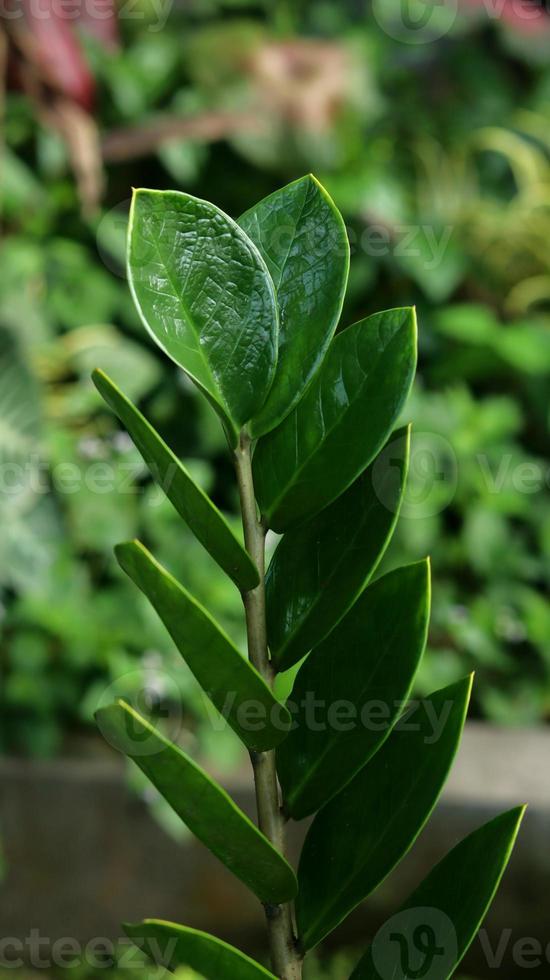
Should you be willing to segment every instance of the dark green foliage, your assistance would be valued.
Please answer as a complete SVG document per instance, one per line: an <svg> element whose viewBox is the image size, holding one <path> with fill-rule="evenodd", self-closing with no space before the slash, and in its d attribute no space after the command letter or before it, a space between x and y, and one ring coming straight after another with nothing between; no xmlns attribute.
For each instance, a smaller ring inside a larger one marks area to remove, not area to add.
<svg viewBox="0 0 550 980"><path fill-rule="evenodd" d="M132 403L102 371L96 371L93 375L93 380L106 402L116 413L130 434L153 475L177 511L199 540L228 575L243 589L253 588L259 581L258 573L246 551L236 538L223 516L207 495L196 483L181 462Z"/></svg>
<svg viewBox="0 0 550 980"><path fill-rule="evenodd" d="M284 739L290 725L290 716L285 707L277 702L267 685L254 668L241 654L208 613L149 553L138 541L118 545L115 551L118 562L128 575L150 600L173 639L178 649L207 695L249 749L264 751L272 748ZM260 714L261 724L254 728L246 724L246 709L251 703Z"/></svg>
<svg viewBox="0 0 550 980"><path fill-rule="evenodd" d="M190 376L218 410L233 441L242 425L259 412L270 389L277 359L278 317L274 286L259 252L233 221L211 204L182 193L141 190L134 193L128 233L128 265L130 286L143 323L163 350Z"/></svg>
<svg viewBox="0 0 550 980"><path fill-rule="evenodd" d="M336 628L311 654L299 672L289 699L296 725L278 752L278 767L288 812L297 820L314 813L347 784L381 746L390 733L409 695L425 647L430 609L430 563L426 561L393 571L367 588Z"/></svg>
<svg viewBox="0 0 550 980"><path fill-rule="evenodd" d="M459 745L471 691L472 677L439 692L417 705L398 722L394 731L380 750L347 787L317 814L303 848L299 871L298 923L303 943L309 949L318 943L358 904L376 889L413 844L436 804Z"/></svg>
<svg viewBox="0 0 550 980"><path fill-rule="evenodd" d="M146 920L140 924L124 924L125 932L154 960L162 963L171 970L184 966L197 970L205 980L222 980L226 977L235 980L275 980L272 974L238 950L207 934L176 924L159 920Z"/></svg>
<svg viewBox="0 0 550 980"><path fill-rule="evenodd" d="M96 718L102 734L118 750L133 759L188 827L215 855L265 903L275 904L288 901L295 896L297 889L295 876L289 865L222 789L179 748L165 738L127 704L120 702L98 710Z"/></svg>
<svg viewBox="0 0 550 980"><path fill-rule="evenodd" d="M245 213L239 220L240 225L259 249L267 265L276 290L280 317L277 374L266 402L252 426L253 435L258 436L275 427L299 401L310 380L322 361L339 320L346 288L349 268L349 244L343 219L323 187L310 175L276 192Z"/></svg>
<svg viewBox="0 0 550 980"><path fill-rule="evenodd" d="M387 546L397 519L407 477L410 440L410 430L394 433L384 453L389 455L390 465L370 466L341 497L314 518L284 535L271 561L266 581L268 639L273 660L280 671L289 668L323 640L351 606L374 572Z"/></svg>
<svg viewBox="0 0 550 980"><path fill-rule="evenodd" d="M431 596L429 559L396 568L368 584L393 533L404 493L409 457L409 429L392 432L412 385L416 359L416 316L410 307L369 316L331 338L338 317L347 270L347 255L335 266L327 260L326 235L343 233L335 208L315 180L307 177L260 204L241 221L256 243L218 208L180 193L139 190L130 226L128 265L134 296L146 325L159 344L197 383L221 417L236 470L248 557L220 514L138 412L105 377L96 375L97 385L127 425L156 479L203 545L242 589L251 666L199 602L136 541L116 547L119 563L152 604L206 694L252 751L260 828L256 827L202 769L123 700L97 711L98 722L108 740L137 764L175 812L197 836L265 904L274 974L285 979L302 971L299 952L314 947L375 889L410 848L435 806L459 743L471 690L471 677L437 692L409 711L405 710L426 645ZM471 836L439 865L400 915L419 916L425 904L446 924L440 942L447 976L454 970L480 923L507 862L521 815L517 810ZM150 920L127 930L154 960L162 962L161 939L172 940L169 966L188 965L214 980L270 976L256 963L216 939L175 924ZM297 879L284 854L283 814L296 820L316 814L306 839ZM286 706L277 702L269 686L275 673L304 658ZM272 558L266 581L263 570L266 527L286 532ZM374 978L383 928L353 976ZM287 220L289 237L287 266L272 243ZM280 374L277 370L277 323L282 322ZM290 903L295 900L299 935L293 936ZM165 474L175 464L178 481L175 492ZM312 240L323 243L320 257L310 250ZM251 569L259 574L243 587ZM311 350L303 334L312 330ZM308 235L300 222L308 214Z"/></svg>
<svg viewBox="0 0 550 980"><path fill-rule="evenodd" d="M99 92L94 115L105 140L104 194L96 213L83 216L69 151L56 132L37 117L33 99L7 88L1 202L5 219L0 290L0 328L17 346L2 344L2 459L19 463L22 449L29 478L17 493L3 495L0 585L5 612L0 701L2 750L52 754L80 726L88 726L101 689L123 675L143 673L142 651L154 649L177 664L171 641L109 558L115 540L141 537L206 605L214 601L223 625L239 637L239 597L172 513L169 505L149 507L154 492L136 454L89 384L89 371L98 364L123 388L224 511L231 512L235 502L226 490L222 440L207 410L141 328L122 275L129 186L179 187L239 215L281 185L313 169L342 210L350 233L353 257L344 320L348 324L376 309L417 303L422 326L421 377L404 419L416 423L409 493L417 520L400 520L393 544L403 565L429 552L437 570L432 636L416 684L423 695L476 669L472 713L506 724L530 724L550 718L548 436L548 190L550 186L547 148L550 48L545 35L525 34L499 17L473 17L459 9L452 33L414 49L414 85L403 65L403 44L381 29L370 5L328 4L323 0L300 5L259 4L241 10L222 0L196 0L161 10L139 2L116 52L85 39ZM198 129L193 139L156 140L121 164L108 149L113 131L129 125L137 135L158 131L184 116ZM186 680L184 702L204 751L208 751L200 699ZM113 472L112 493L91 491L86 474L106 464ZM258 68L274 56L281 72L268 83ZM76 469L75 489L66 493L62 473ZM22 370L30 379L36 402L26 382L9 384ZM212 113L224 138L211 141ZM30 423L22 443L17 430L24 416ZM93 601L93 622L80 629Z"/></svg>
<svg viewBox="0 0 550 980"><path fill-rule="evenodd" d="M399 942L381 944L378 953L375 946L371 946L352 974L350 980L380 980L390 969L396 980L407 980L396 955L396 948L415 949L413 932L424 925L433 932L439 951L439 962L435 960L438 980L449 980L469 947L491 903L509 859L526 808L520 807L499 816L473 833L453 849L433 870L405 904L396 918L393 935L398 937Z"/></svg>
<svg viewBox="0 0 550 980"><path fill-rule="evenodd" d="M254 477L259 506L268 526L280 532L299 524L320 511L338 497L371 462L386 440L406 400L414 374L416 359L416 317L413 309L398 309L376 314L347 328L335 337L317 374L303 398L278 428L259 442L254 458Z"/></svg>

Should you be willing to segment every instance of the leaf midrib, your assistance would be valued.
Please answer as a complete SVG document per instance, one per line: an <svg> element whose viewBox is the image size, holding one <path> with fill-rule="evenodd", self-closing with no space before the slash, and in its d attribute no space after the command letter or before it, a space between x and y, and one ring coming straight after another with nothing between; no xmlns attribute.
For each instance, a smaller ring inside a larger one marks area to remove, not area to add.
<svg viewBox="0 0 550 980"><path fill-rule="evenodd" d="M179 287L177 287L170 270L162 255L160 244L153 227L152 237L160 263L165 270L166 276L175 296L182 308L184 316L192 331L195 338L195 347L206 370L207 379L211 387L210 392L216 400L220 397L228 417L232 420L232 415L224 395L206 358L200 342L200 333L199 328L189 310L187 303L184 299ZM186 281L189 276L198 242L197 237L192 254L189 259Z"/></svg>

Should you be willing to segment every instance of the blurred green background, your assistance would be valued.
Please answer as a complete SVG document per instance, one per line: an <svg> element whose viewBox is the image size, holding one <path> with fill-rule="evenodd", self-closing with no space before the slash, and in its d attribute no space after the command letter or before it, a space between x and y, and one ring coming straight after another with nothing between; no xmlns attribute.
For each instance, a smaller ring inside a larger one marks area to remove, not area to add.
<svg viewBox="0 0 550 980"><path fill-rule="evenodd" d="M133 445L101 403L88 377L93 366L103 366L140 405L226 512L235 513L235 486L218 419L172 364L151 347L132 307L124 276L125 225L131 186L174 187L208 198L235 216L278 186L308 171L316 172L344 214L352 245L351 277L343 324L388 306L417 303L420 326L420 365L414 395L405 413L415 430L410 490L388 564L432 554L434 574L434 608L430 647L419 683L424 692L477 670L473 716L511 725L545 723L550 716L550 468L548 436L550 373L550 16L517 16L505 1L497 13L481 2L438 4L427 27L402 21L399 3L214 0L138 1L99 23L88 15L63 23L63 53L25 21L32 46L22 43L23 25L5 21L6 81L1 199L3 222L0 287L0 617L0 750L40 756L55 755L91 732L91 715L106 690L146 690L154 701L181 691L188 739L205 756L235 760L235 744L210 733L199 692L147 604L114 566L112 544L137 534L217 614L234 637L242 639L239 595L190 536L182 538L181 522L148 479Z"/></svg>

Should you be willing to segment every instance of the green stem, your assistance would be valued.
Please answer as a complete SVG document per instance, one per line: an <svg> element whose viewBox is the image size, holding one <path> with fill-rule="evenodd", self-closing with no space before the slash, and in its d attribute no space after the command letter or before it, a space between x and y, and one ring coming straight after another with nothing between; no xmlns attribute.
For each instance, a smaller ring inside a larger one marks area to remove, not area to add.
<svg viewBox="0 0 550 980"><path fill-rule="evenodd" d="M258 518L252 475L250 439L242 434L235 456L236 468L240 497L245 543L247 549L259 571L260 583L254 590L243 593L249 654L250 660L269 685L273 684L274 675L268 652L266 622L265 577L265 530ZM254 776L259 828L279 852L285 855L285 821L281 806L281 797L276 770L275 751L251 754ZM267 906L266 911L272 967L280 980L302 980L301 959L296 947L291 904L279 906Z"/></svg>

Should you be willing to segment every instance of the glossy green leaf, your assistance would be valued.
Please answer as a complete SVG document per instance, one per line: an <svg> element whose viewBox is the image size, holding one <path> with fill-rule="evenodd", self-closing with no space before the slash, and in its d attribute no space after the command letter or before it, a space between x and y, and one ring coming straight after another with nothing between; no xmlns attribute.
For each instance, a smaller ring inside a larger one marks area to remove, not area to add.
<svg viewBox="0 0 550 980"><path fill-rule="evenodd" d="M297 884L294 873L286 861L242 811L235 804L224 790L219 786L182 750L163 736L125 702L119 700L114 704L96 711L96 719L102 733L109 743L136 763L187 826L262 902L276 904L287 902L296 895Z"/></svg>
<svg viewBox="0 0 550 980"><path fill-rule="evenodd" d="M498 817L471 834L448 854L434 869L397 914L379 931L373 943L352 974L350 980L407 980L414 974L428 980L449 980L470 946L490 906L510 857L526 807L518 807Z"/></svg>
<svg viewBox="0 0 550 980"><path fill-rule="evenodd" d="M414 308L403 308L377 314L357 323L336 335L319 370L301 401L278 428L259 441L254 457L254 475L256 494L263 516L270 527L280 532L313 516L342 494L369 464L385 443L407 397L414 375L416 359L416 320Z"/></svg>
<svg viewBox="0 0 550 980"><path fill-rule="evenodd" d="M443 788L457 750L465 721L472 683L471 676L418 703L398 721L392 733L380 750L343 790L316 816L305 841L298 873L299 890L297 909L299 935L304 948L311 949L333 930L355 907L374 891L410 848L427 821Z"/></svg>
<svg viewBox="0 0 550 980"><path fill-rule="evenodd" d="M265 260L276 289L280 316L278 364L274 382L265 404L257 417L252 420L251 431L256 438L275 427L296 405L323 359L340 317L349 271L349 243L343 219L328 194L315 178L309 174L270 195L244 214L239 220L239 224L255 244Z"/></svg>
<svg viewBox="0 0 550 980"><path fill-rule="evenodd" d="M267 684L249 661L245 659L205 609L160 565L140 542L135 541L118 545L114 551L121 567L148 598L162 620L180 652L199 683L218 710L249 749L265 751L279 744L286 736L291 723L290 715L285 707L276 700Z"/></svg>
<svg viewBox="0 0 550 980"><path fill-rule="evenodd" d="M232 443L243 425L259 412L267 396L273 379L277 357L278 316L274 287L266 266L257 249L235 222L212 204L180 192L140 190L134 192L129 225L128 252L128 277L135 303L145 326L159 346L197 383L221 414Z"/></svg>
<svg viewBox="0 0 550 980"><path fill-rule="evenodd" d="M295 726L277 753L277 765L287 812L296 820L315 812L341 790L381 747L396 721L409 694L425 646L430 607L430 573L428 560L393 571L369 586L345 617L324 642L312 652L299 671L288 705L294 717Z"/></svg>
<svg viewBox="0 0 550 980"><path fill-rule="evenodd" d="M153 919L148 919L141 923L123 925L125 933L158 965L173 971L180 967L186 967L198 972L206 980L275 980L274 975L236 948L206 933L174 923Z"/></svg>
<svg viewBox="0 0 550 980"><path fill-rule="evenodd" d="M235 536L225 518L203 490L196 484L184 466L141 413L105 373L96 369L91 377L101 395L125 426L157 482L198 539L221 567L233 580L242 591L252 590L258 584L259 575L249 555Z"/></svg>
<svg viewBox="0 0 550 980"><path fill-rule="evenodd" d="M317 516L285 534L276 550L269 567L266 582L268 638L273 659L279 671L288 669L323 640L351 607L368 582L385 550L395 527L406 482L410 442L410 429L402 429L395 433L379 456L345 493Z"/></svg>

